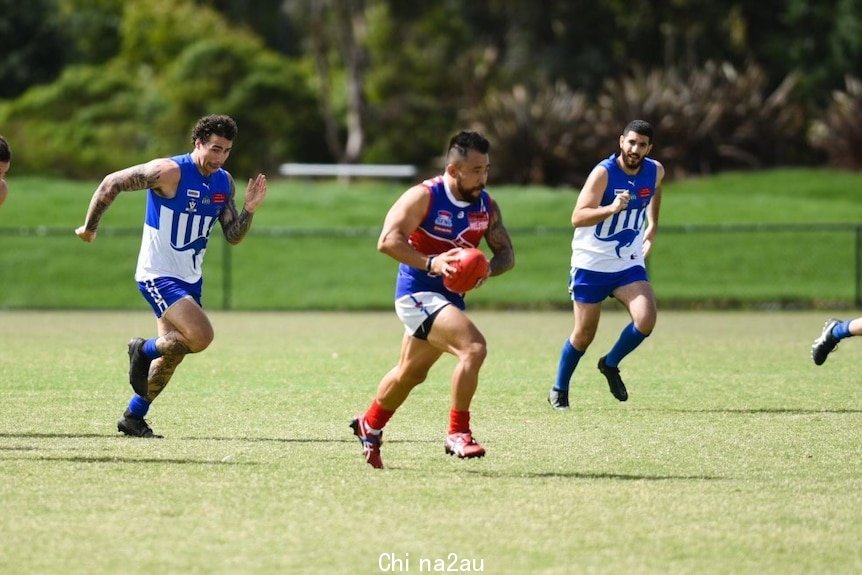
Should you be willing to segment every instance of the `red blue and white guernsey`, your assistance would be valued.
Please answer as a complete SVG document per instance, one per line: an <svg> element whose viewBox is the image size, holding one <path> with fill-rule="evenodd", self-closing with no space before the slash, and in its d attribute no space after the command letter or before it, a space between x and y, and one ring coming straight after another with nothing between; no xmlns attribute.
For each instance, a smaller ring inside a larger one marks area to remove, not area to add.
<svg viewBox="0 0 862 575"><path fill-rule="evenodd" d="M657 174L657 162L647 157L643 161L638 173L634 175L628 175L620 167L614 154L600 163L608 171L608 182L600 202L600 206L610 205L614 201L616 194L625 193L630 194L630 201L626 209L605 219L595 225L576 228L573 235L571 265L573 269L581 269L599 272L619 272L635 266L644 266L643 255L643 235L648 206L655 194Z"/></svg>
<svg viewBox="0 0 862 575"><path fill-rule="evenodd" d="M491 196L483 189L477 202L473 203L456 199L447 185L442 175L421 183L431 196L428 210L419 226L411 235L408 241L416 250L426 255L436 255L457 247L478 247L489 226L491 211ZM423 269L419 269L403 264L399 265L395 294L396 299L405 295L420 292L435 292L443 295L461 310L465 308L463 294L452 292L445 288L442 276L433 276Z"/></svg>
<svg viewBox="0 0 862 575"><path fill-rule="evenodd" d="M151 189L147 189L147 205L141 245L135 277L138 282L164 277L176 278L193 285L201 280L201 267L211 230L228 202L231 188L229 174L221 168L207 177L200 173L190 154L169 158L179 165L181 172L175 197L169 199L163 198Z"/></svg>

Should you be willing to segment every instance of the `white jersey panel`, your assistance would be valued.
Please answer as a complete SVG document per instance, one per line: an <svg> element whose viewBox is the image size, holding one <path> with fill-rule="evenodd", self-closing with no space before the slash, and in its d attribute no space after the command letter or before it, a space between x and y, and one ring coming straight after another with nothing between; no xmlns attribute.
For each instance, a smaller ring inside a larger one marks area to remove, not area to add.
<svg viewBox="0 0 862 575"><path fill-rule="evenodd" d="M637 265L643 266L643 236L640 229L623 228L610 235L609 239L599 240L596 235L596 226L589 226L575 229L572 242L572 250L571 267L575 268L601 272L619 272Z"/></svg>
<svg viewBox="0 0 862 575"><path fill-rule="evenodd" d="M643 232L646 226L648 208L656 190L657 163L649 158L645 158L637 174L633 175L626 174L619 166L614 155L598 164L607 170L608 182L599 205L604 206L612 204L617 194L628 194L630 200L626 209L610 216L594 225L576 228L573 235L572 248L571 267L599 272L619 272L635 266L644 266L643 249Z"/></svg>
<svg viewBox="0 0 862 575"><path fill-rule="evenodd" d="M143 281L163 277L173 277L188 283L194 283L201 279L202 262L206 251L209 230L214 218L210 216L204 216L185 213L176 213L163 204L159 209L158 228L145 224L143 228L142 240L135 277L136 281Z"/></svg>

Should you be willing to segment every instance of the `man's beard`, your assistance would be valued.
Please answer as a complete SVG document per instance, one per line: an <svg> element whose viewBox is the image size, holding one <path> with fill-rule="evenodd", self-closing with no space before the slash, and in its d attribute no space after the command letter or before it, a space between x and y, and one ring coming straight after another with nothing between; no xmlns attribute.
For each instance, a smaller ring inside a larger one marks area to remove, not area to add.
<svg viewBox="0 0 862 575"><path fill-rule="evenodd" d="M460 177L455 180L461 193L463 200L475 205L477 203L481 200L481 195L480 193L484 186L478 186L474 188L468 189L465 188Z"/></svg>
<svg viewBox="0 0 862 575"><path fill-rule="evenodd" d="M632 163L631 157L628 155L623 155L623 161L626 167L630 169L635 169L640 167L643 162L644 157L639 157Z"/></svg>

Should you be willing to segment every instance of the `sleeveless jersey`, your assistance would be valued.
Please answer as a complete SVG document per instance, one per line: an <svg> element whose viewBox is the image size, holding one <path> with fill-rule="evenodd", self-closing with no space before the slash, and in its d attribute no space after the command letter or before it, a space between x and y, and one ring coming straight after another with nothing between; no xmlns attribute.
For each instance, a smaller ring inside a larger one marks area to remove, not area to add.
<svg viewBox="0 0 862 575"><path fill-rule="evenodd" d="M229 199L231 189L228 173L221 168L207 177L200 174L190 154L169 158L179 165L181 172L175 197L169 199L163 198L151 189L147 189L147 205L141 245L135 277L137 282L163 277L172 277L188 283L197 283L201 278L201 268L210 233Z"/></svg>
<svg viewBox="0 0 862 575"><path fill-rule="evenodd" d="M478 202L472 203L455 199L441 175L422 183L430 195L430 201L428 210L419 226L411 235L408 241L416 250L426 255L436 255L447 251L455 247L478 247L489 226L491 197L483 188ZM447 290L443 284L443 277L431 275L423 269L418 269L402 263L399 265L395 294L396 298L413 293L425 291L440 293L459 308L464 309L463 295Z"/></svg>
<svg viewBox="0 0 862 575"><path fill-rule="evenodd" d="M600 207L612 204L617 193L630 193L630 201L626 209L605 219L595 225L576 228L573 234L571 267L600 272L618 272L636 266L644 266L642 250L644 229L648 206L655 193L657 170L657 162L645 157L638 173L633 176L626 174L618 164L616 156L612 155L600 163L608 171L608 183L600 202Z"/></svg>

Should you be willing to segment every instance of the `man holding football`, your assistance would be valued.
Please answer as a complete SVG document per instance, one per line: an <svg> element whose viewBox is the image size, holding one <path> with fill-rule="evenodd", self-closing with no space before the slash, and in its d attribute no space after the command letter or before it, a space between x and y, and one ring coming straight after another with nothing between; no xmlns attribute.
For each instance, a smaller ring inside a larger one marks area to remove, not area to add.
<svg viewBox="0 0 862 575"><path fill-rule="evenodd" d="M485 450L473 437L470 422L470 404L477 387L479 372L486 355L485 338L465 313L464 294L452 292L445 287L443 280L457 271L454 265L461 247L476 248L483 237L493 253L488 274L496 277L514 266L513 246L497 205L485 189L490 166L488 140L478 133L461 131L449 141L444 174L411 187L392 205L386 216L378 242L378 250L400 262L395 293L395 310L405 327L399 362L380 381L375 399L365 413L354 418L350 425L361 443L365 460L374 468L383 468L380 450L383 428L414 387L425 380L430 369L445 351L458 357L451 381L451 405L445 451L461 458L483 457Z"/></svg>
<svg viewBox="0 0 862 575"><path fill-rule="evenodd" d="M570 220L575 229L573 237L569 289L573 301L574 327L561 352L555 384L548 393L548 401L555 410L569 409L569 384L576 367L595 336L600 318L602 302L609 297L614 297L627 308L632 320L624 329L610 351L598 360L598 369L607 381L611 394L619 401L627 401L628 395L618 367L620 361L635 349L654 329L657 313L655 296L647 276L644 261L649 254L657 233L664 167L647 156L652 149L653 127L645 121L635 119L626 126L619 138L620 151L599 163L589 175L578 197Z"/></svg>
<svg viewBox="0 0 862 575"><path fill-rule="evenodd" d="M149 438L157 437L144 419L152 402L162 391L185 356L205 350L214 338L213 328L201 304L202 280L202 264L211 230L219 222L226 240L233 245L239 243L250 229L254 212L264 200L267 190L266 178L261 174L249 180L242 210L238 212L235 203L235 186L233 178L223 167L231 152L238 126L230 116L212 115L199 119L192 132L193 151L169 158L160 158L107 175L93 194L84 223L74 231L85 243L95 240L99 223L105 212L121 192L147 189L146 210L141 247L135 276L139 289L156 314L158 336L149 339L133 338L128 345L130 363L129 378L134 394L117 426L119 432L131 436Z"/></svg>

